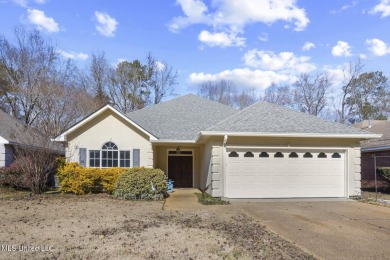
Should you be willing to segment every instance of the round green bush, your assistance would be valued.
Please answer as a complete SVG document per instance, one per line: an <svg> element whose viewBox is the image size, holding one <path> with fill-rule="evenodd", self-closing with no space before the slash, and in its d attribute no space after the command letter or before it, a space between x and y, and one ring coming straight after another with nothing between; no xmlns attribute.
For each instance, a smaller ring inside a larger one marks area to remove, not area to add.
<svg viewBox="0 0 390 260"><path fill-rule="evenodd" d="M162 199L166 196L167 192L167 178L165 174L162 170L158 169L146 168L141 167L139 168L131 168L126 172L119 176L115 184L114 192L114 196L121 199L129 199L134 200L138 199L145 200L157 200Z"/></svg>

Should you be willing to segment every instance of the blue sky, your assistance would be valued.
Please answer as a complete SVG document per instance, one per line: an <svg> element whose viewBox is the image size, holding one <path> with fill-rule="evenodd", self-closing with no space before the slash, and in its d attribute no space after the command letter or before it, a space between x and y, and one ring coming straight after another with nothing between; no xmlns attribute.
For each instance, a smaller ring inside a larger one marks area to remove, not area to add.
<svg viewBox="0 0 390 260"><path fill-rule="evenodd" d="M161 61L165 61L179 71L178 95L196 91L196 85L206 80L224 79L233 81L239 88L255 88L261 91L272 83L293 83L299 74L307 72L313 73L328 72L335 80L335 87L343 81L343 70L348 62L355 61L360 58L365 65L364 70L369 71L380 70L390 77L390 0L272 0L137 0L78 0L0 0L0 33L11 39L13 27L22 25L30 29L38 29L56 45L58 50L64 57L73 59L82 68L86 65L91 54L103 51L113 65L122 60L144 59L149 51Z"/></svg>

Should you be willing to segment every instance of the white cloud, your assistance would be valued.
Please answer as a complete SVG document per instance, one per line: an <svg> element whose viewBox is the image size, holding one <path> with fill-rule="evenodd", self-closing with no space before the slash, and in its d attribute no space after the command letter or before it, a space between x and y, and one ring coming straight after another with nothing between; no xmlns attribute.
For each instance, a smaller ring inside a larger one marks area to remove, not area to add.
<svg viewBox="0 0 390 260"><path fill-rule="evenodd" d="M268 34L267 33L263 33L257 38L261 41L264 42L268 41Z"/></svg>
<svg viewBox="0 0 390 260"><path fill-rule="evenodd" d="M340 8L342 9L340 10L346 10L351 8L355 6L356 6L357 2L356 1L352 1L351 4L346 4Z"/></svg>
<svg viewBox="0 0 390 260"><path fill-rule="evenodd" d="M32 24L33 24L40 30L45 30L48 32L58 32L59 30L59 26L57 22L52 18L51 17L47 17L44 12L36 9L29 9L27 10L28 16L28 21Z"/></svg>
<svg viewBox="0 0 390 260"><path fill-rule="evenodd" d="M390 0L381 0L380 3L375 6L369 13L371 14L375 14L380 13L382 18L389 16L390 16Z"/></svg>
<svg viewBox="0 0 390 260"><path fill-rule="evenodd" d="M360 59L366 59L367 57L367 55L363 53L361 54L359 54Z"/></svg>
<svg viewBox="0 0 390 260"><path fill-rule="evenodd" d="M315 44L311 42L305 42L305 43L302 48L303 51L308 51L313 48L315 48Z"/></svg>
<svg viewBox="0 0 390 260"><path fill-rule="evenodd" d="M159 61L157 61L156 60L155 65L158 71L161 71L165 69L166 65L163 63Z"/></svg>
<svg viewBox="0 0 390 260"><path fill-rule="evenodd" d="M228 34L224 32L215 33L211 33L205 30L203 30L198 36L199 41L200 41L210 46L218 46L222 47L237 46L241 46L245 45L245 38L239 37L236 34L232 33Z"/></svg>
<svg viewBox="0 0 390 260"><path fill-rule="evenodd" d="M312 71L316 69L315 65L309 62L311 57L303 56L297 56L291 52L283 52L276 54L271 51L266 51L254 49L245 53L243 58L246 65L253 68L266 70L281 71L292 71L300 73L304 73Z"/></svg>
<svg viewBox="0 0 390 260"><path fill-rule="evenodd" d="M390 48L386 43L381 40L377 39L369 39L365 41L368 46L368 48L371 53L376 56L383 56L390 53Z"/></svg>
<svg viewBox="0 0 390 260"><path fill-rule="evenodd" d="M336 45L332 48L332 55L335 56L339 57L342 56L347 57L352 56L351 50L351 46L346 42L342 41L338 41Z"/></svg>
<svg viewBox="0 0 390 260"><path fill-rule="evenodd" d="M67 52L62 50L58 50L59 54L63 56L63 57L67 59L80 60L84 60L88 59L89 56L87 54L83 53L71 52Z"/></svg>
<svg viewBox="0 0 390 260"><path fill-rule="evenodd" d="M268 87L273 83L282 83L293 84L298 78L298 74L316 70L316 66L309 62L310 57L302 56L297 56L291 52L283 52L276 54L271 51L266 51L254 49L245 53L243 57L246 67L228 70L213 74L200 72L200 73L191 73L188 79L190 84L197 85L206 81L216 81L224 79L225 80L231 81L240 87L247 88L255 88L262 90Z"/></svg>
<svg viewBox="0 0 390 260"><path fill-rule="evenodd" d="M290 24L294 24L294 31L301 31L305 29L309 23L305 10L296 6L296 0L276 0L272 1L266 0L224 0L212 1L210 7L212 10L201 0L177 0L177 4L181 6L184 16L174 17L169 25L169 29L173 32L177 32L184 28L194 24L204 24L212 27L215 33L222 33L236 35L244 33L244 29L247 24L260 23L271 24L278 21L284 21Z"/></svg>
<svg viewBox="0 0 390 260"><path fill-rule="evenodd" d="M222 79L230 81L236 84L237 86L245 88L254 88L262 90L268 87L273 83L277 83L286 82L292 83L296 81L297 77L295 75L291 75L279 73L272 71L252 70L248 68L239 69L227 70L215 74L199 73L194 73L190 74L188 80L190 84L197 85L207 81L217 81Z"/></svg>
<svg viewBox="0 0 390 260"><path fill-rule="evenodd" d="M13 0L13 2L22 7L25 7L26 9L28 2L28 0ZM46 0L34 0L35 3L40 4L44 4L48 1Z"/></svg>
<svg viewBox="0 0 390 260"><path fill-rule="evenodd" d="M98 24L97 23L96 28L100 34L107 37L111 37L115 36L115 32L117 28L118 24L118 23L115 18L112 18L109 14L96 11L95 12L95 16L97 20Z"/></svg>
<svg viewBox="0 0 390 260"><path fill-rule="evenodd" d="M25 0L13 0L13 2L22 7L27 7L27 2L29 1Z"/></svg>

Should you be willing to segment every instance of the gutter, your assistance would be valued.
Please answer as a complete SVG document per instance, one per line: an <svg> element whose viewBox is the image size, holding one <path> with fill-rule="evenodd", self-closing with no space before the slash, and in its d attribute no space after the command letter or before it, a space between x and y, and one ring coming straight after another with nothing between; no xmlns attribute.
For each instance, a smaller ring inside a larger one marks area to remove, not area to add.
<svg viewBox="0 0 390 260"><path fill-rule="evenodd" d="M303 138L301 137L318 138L343 138L366 139L377 139L383 136L380 134L337 134L331 135L333 134L310 133L280 133L258 132L228 132L208 131L201 131L201 134L198 136L223 136L227 135L232 136L239 136L239 137L243 136L260 137L298 137Z"/></svg>
<svg viewBox="0 0 390 260"><path fill-rule="evenodd" d="M366 152L381 151L390 150L390 145L388 145L386 146L371 147L367 148L361 148L361 152Z"/></svg>
<svg viewBox="0 0 390 260"><path fill-rule="evenodd" d="M151 140L151 143L156 144L164 144L168 143L183 144L183 143L186 144L196 144L196 140L183 140L167 139L162 139L160 140Z"/></svg>

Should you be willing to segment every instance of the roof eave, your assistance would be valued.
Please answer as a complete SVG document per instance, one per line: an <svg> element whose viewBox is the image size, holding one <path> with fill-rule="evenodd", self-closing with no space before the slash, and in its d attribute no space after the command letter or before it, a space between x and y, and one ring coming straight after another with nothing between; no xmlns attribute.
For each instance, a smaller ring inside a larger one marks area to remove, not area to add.
<svg viewBox="0 0 390 260"><path fill-rule="evenodd" d="M165 144L170 143L187 144L195 144L196 142L196 140L183 140L167 139L163 139L157 140L157 139L155 140L151 140L151 143L156 144Z"/></svg>
<svg viewBox="0 0 390 260"><path fill-rule="evenodd" d="M231 136L240 136L263 137L293 137L304 138L302 137L309 138L333 138L364 139L374 139L379 138L383 135L379 134L333 134L311 133L281 133L259 132L231 132L211 131L202 131L198 138L198 139L202 136L222 136L226 135Z"/></svg>
<svg viewBox="0 0 390 260"><path fill-rule="evenodd" d="M0 143L3 144L9 144L9 140L5 139L4 137L0 136Z"/></svg>
<svg viewBox="0 0 390 260"><path fill-rule="evenodd" d="M110 105L106 105L100 109L90 115L64 132L52 139L54 141L60 142L64 142L67 141L67 135L80 127L94 119L97 116L101 114L107 110L108 109L112 111L116 114L124 119L135 127L142 132L149 136L149 141L157 140L157 138L137 124L129 118L111 106Z"/></svg>
<svg viewBox="0 0 390 260"><path fill-rule="evenodd" d="M390 150L390 145L385 145L387 146L383 146L371 147L361 148L361 152L368 152L381 151Z"/></svg>

